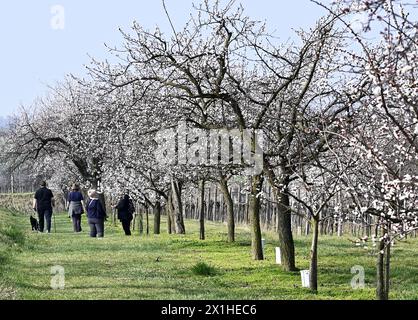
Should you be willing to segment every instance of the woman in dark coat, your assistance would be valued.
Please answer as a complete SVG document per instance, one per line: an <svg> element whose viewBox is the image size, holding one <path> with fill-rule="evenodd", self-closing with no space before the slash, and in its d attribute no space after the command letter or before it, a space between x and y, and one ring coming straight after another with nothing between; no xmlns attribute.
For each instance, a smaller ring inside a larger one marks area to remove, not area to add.
<svg viewBox="0 0 418 320"><path fill-rule="evenodd" d="M104 238L104 222L107 216L106 212L101 203L99 199L99 196L96 190L90 190L88 194L90 199L87 206L87 211L88 221L90 228L90 237L99 238Z"/></svg>
<svg viewBox="0 0 418 320"><path fill-rule="evenodd" d="M129 196L128 192L126 192L122 199L119 202L115 207L118 211L118 218L121 222L125 233L125 235L130 236L131 234L131 221L133 220L133 216L134 208L133 203Z"/></svg>
<svg viewBox="0 0 418 320"><path fill-rule="evenodd" d="M81 219L82 215L86 210L84 203L84 199L82 194L80 191L80 187L76 184L75 183L72 187L72 191L69 193L68 198L68 214L72 219L74 232L79 233L82 231L81 224Z"/></svg>

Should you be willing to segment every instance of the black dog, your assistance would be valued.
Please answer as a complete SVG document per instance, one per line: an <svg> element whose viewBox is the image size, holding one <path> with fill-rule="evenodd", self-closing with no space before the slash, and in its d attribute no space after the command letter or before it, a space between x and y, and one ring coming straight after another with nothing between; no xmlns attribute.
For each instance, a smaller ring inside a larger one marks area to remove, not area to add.
<svg viewBox="0 0 418 320"><path fill-rule="evenodd" d="M32 231L39 231L39 224L37 220L38 219L33 218L35 217L30 216L30 222L32 227Z"/></svg>

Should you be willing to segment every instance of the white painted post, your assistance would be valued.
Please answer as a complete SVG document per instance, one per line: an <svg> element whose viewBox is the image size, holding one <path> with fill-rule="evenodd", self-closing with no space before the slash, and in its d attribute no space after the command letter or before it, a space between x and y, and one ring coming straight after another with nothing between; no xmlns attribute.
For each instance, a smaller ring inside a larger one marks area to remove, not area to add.
<svg viewBox="0 0 418 320"><path fill-rule="evenodd" d="M281 251L279 247L276 247L276 264L281 265L282 263L281 255Z"/></svg>
<svg viewBox="0 0 418 320"><path fill-rule="evenodd" d="M266 240L264 239L262 239L262 245L263 257L265 254L265 244Z"/></svg>
<svg viewBox="0 0 418 320"><path fill-rule="evenodd" d="M300 271L301 275L302 287L305 288L309 288L309 284L310 272L309 270L302 270Z"/></svg>

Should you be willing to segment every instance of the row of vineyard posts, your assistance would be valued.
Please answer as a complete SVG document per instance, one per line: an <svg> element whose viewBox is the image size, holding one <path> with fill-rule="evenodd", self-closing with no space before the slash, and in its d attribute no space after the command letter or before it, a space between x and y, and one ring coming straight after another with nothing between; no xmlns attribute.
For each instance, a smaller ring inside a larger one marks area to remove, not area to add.
<svg viewBox="0 0 418 320"><path fill-rule="evenodd" d="M356 238L360 238L377 236L378 232L377 228L373 228L377 218L368 215L361 219L355 218L347 212L335 212L334 207L342 207L340 201L341 197L336 197L323 212L323 216L319 224L319 231L320 235L336 236L340 237L345 236L350 236ZM227 207L225 198L218 184L215 183L205 184L203 206L204 214L203 216L205 221L227 224ZM134 216L133 227L140 234L158 234L162 231L160 225L160 219L156 220L156 208L136 200L136 212ZM228 188L233 200L233 206L235 225L242 226L249 226L251 223L249 213L249 194L245 190L245 186L240 184L234 184ZM260 222L263 231L277 231L277 217L279 213L273 197L272 190L268 183L264 183L263 188L263 192L264 196L261 202L260 211ZM201 220L201 215L199 201L199 189L195 188L190 190L183 200L183 215L185 219L198 221ZM311 224L309 220L303 218L302 215L295 214L291 216L292 224L292 233L298 236L307 236L311 234ZM161 212L161 215L167 217L167 203L158 203L161 207L157 211ZM291 200L290 205L293 209L299 212L305 209L295 201ZM108 208L112 213L112 223L117 226L117 214L114 209ZM414 231L413 236L416 237L418 233ZM172 233L172 230L167 230L168 233Z"/></svg>

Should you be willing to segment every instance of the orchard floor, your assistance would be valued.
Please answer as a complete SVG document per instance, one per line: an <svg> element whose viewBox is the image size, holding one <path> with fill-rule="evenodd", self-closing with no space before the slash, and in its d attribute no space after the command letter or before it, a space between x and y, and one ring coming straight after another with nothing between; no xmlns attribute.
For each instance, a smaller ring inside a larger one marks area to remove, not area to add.
<svg viewBox="0 0 418 320"><path fill-rule="evenodd" d="M163 220L161 235L140 235L136 233L131 237L125 237L120 226L114 227L108 222L104 240L92 239L88 237L86 220L83 216L83 233L74 235L69 218L64 214L56 216L56 234L38 234L30 231L29 217L0 210L0 299L27 299L31 300L54 299L150 299L155 300L170 299L240 299L259 300L270 299L292 300L337 299L375 299L375 257L372 252L361 247L356 247L346 238L321 236L319 251L319 293L314 295L307 289L301 288L300 273L283 272L275 263L275 247L278 239L274 233L264 233L266 240L266 261L252 261L250 253L250 233L246 227L237 227L237 243L226 244L226 226L222 224L207 223L207 240L199 241L198 222L186 221L187 236L166 235L166 225ZM392 263L391 299L418 299L418 241L414 239L394 246ZM297 266L305 270L309 264L309 238L301 237L296 239ZM65 268L65 288L61 290L51 290L51 267L58 265ZM366 286L364 290L352 290L350 283L352 277L351 270L353 266L364 266ZM215 267L216 273L212 276L194 275L192 267L201 261Z"/></svg>

